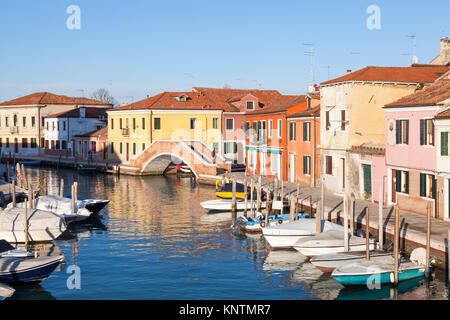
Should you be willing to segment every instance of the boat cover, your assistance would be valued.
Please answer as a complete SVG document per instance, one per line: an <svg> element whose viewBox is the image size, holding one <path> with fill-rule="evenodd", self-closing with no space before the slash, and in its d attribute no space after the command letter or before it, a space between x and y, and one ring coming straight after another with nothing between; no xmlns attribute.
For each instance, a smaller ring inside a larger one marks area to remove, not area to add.
<svg viewBox="0 0 450 320"><path fill-rule="evenodd" d="M294 221L273 226L267 227L263 229L263 235L298 236L307 236L315 234L316 230L316 219L303 219ZM327 221L321 220L321 226L322 232L330 230L344 230L344 226Z"/></svg>

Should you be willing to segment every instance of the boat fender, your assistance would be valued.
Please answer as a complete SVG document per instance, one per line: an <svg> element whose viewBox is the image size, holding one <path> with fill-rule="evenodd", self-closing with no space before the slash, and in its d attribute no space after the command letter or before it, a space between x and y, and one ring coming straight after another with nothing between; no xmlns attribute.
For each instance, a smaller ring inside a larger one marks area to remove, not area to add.
<svg viewBox="0 0 450 320"><path fill-rule="evenodd" d="M259 220L262 221L266 218L265 217L261 215L260 217L259 215Z"/></svg>
<svg viewBox="0 0 450 320"><path fill-rule="evenodd" d="M261 221L260 225L263 229L266 225L265 221Z"/></svg>
<svg viewBox="0 0 450 320"><path fill-rule="evenodd" d="M278 219L278 224L282 224L283 222L284 221L280 219L279 221Z"/></svg>
<svg viewBox="0 0 450 320"><path fill-rule="evenodd" d="M390 282L393 283L394 283L395 278L394 280L394 274L392 271L390 274Z"/></svg>

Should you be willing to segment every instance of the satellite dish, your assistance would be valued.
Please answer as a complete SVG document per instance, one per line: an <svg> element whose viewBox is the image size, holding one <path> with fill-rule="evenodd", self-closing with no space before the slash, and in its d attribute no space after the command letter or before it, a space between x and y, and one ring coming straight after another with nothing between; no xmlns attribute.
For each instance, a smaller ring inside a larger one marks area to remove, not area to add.
<svg viewBox="0 0 450 320"><path fill-rule="evenodd" d="M417 56L413 56L412 61L413 59L413 64L417 64L419 61L418 57Z"/></svg>

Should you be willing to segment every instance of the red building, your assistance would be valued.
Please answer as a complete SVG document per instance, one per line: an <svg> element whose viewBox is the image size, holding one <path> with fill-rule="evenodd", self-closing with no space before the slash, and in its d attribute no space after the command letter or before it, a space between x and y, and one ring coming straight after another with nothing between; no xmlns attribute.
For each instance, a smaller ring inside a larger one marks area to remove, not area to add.
<svg viewBox="0 0 450 320"><path fill-rule="evenodd" d="M280 179L287 180L288 174L288 165L287 158L289 151L287 143L289 133L287 119L289 115L302 111L308 107L308 102L309 97L303 95L299 96L287 96L282 100L269 105L267 107L247 113L246 118L246 164L248 173L262 175L272 178L276 176Z"/></svg>

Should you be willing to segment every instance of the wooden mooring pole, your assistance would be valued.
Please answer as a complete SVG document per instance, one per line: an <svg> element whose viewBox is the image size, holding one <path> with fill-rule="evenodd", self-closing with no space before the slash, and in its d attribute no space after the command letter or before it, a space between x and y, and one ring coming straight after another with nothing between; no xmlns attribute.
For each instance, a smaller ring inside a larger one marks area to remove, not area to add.
<svg viewBox="0 0 450 320"><path fill-rule="evenodd" d="M78 199L78 182L76 181L75 180L74 185L75 197L75 201L79 200Z"/></svg>
<svg viewBox="0 0 450 320"><path fill-rule="evenodd" d="M24 224L25 242L25 247L28 252L28 200L29 199L25 198L25 217Z"/></svg>
<svg viewBox="0 0 450 320"><path fill-rule="evenodd" d="M12 199L13 207L17 206L16 205L16 182L14 179L12 182Z"/></svg>
<svg viewBox="0 0 450 320"><path fill-rule="evenodd" d="M431 219L433 208L432 209L432 204L430 201L427 205L427 229L426 248L426 275L427 279L429 276L430 268L431 238Z"/></svg>
<svg viewBox="0 0 450 320"><path fill-rule="evenodd" d="M379 235L378 248L379 250L383 250L384 244L384 235L383 216L383 208L384 198L383 187L383 183L381 183L380 186L379 191L378 220L378 229Z"/></svg>
<svg viewBox="0 0 450 320"><path fill-rule="evenodd" d="M256 212L260 212L262 204L261 199L261 175L258 175L257 190L257 201Z"/></svg>
<svg viewBox="0 0 450 320"><path fill-rule="evenodd" d="M365 230L366 242L366 261L369 261L370 259L370 233L369 228L370 220L369 211L370 213L369 207L366 207L365 211L366 211L365 217L366 219L366 226Z"/></svg>
<svg viewBox="0 0 450 320"><path fill-rule="evenodd" d="M75 188L74 184L72 184L71 189L71 193L72 197L71 202L71 209L73 215L75 212Z"/></svg>
<svg viewBox="0 0 450 320"><path fill-rule="evenodd" d="M251 182L250 199L251 215L252 217L256 216L254 214L254 178L252 174L251 178Z"/></svg>
<svg viewBox="0 0 450 320"><path fill-rule="evenodd" d="M247 217L247 213L248 201L247 182L247 174L245 173L243 184L244 188L244 217Z"/></svg>
<svg viewBox="0 0 450 320"><path fill-rule="evenodd" d="M399 264L399 226L400 214L398 204L397 204L395 208L395 219L394 240L394 286L398 286L398 282Z"/></svg>
<svg viewBox="0 0 450 320"><path fill-rule="evenodd" d="M59 195L62 199L63 195L64 185L64 179L59 180L61 181L60 184L60 190Z"/></svg>
<svg viewBox="0 0 450 320"><path fill-rule="evenodd" d="M316 221L316 234L320 234L322 230L321 221L322 220L321 215L321 202L318 202L317 204L315 217ZM312 204L310 204L311 206L312 209Z"/></svg>
<svg viewBox="0 0 450 320"><path fill-rule="evenodd" d="M236 206L236 181L234 178L232 181L232 201L231 205L232 213L232 226L233 228L236 224L237 217Z"/></svg>
<svg viewBox="0 0 450 320"><path fill-rule="evenodd" d="M348 216L348 202L349 198L347 193L345 193L344 196L344 240L344 251L347 252L349 251L349 235Z"/></svg>

